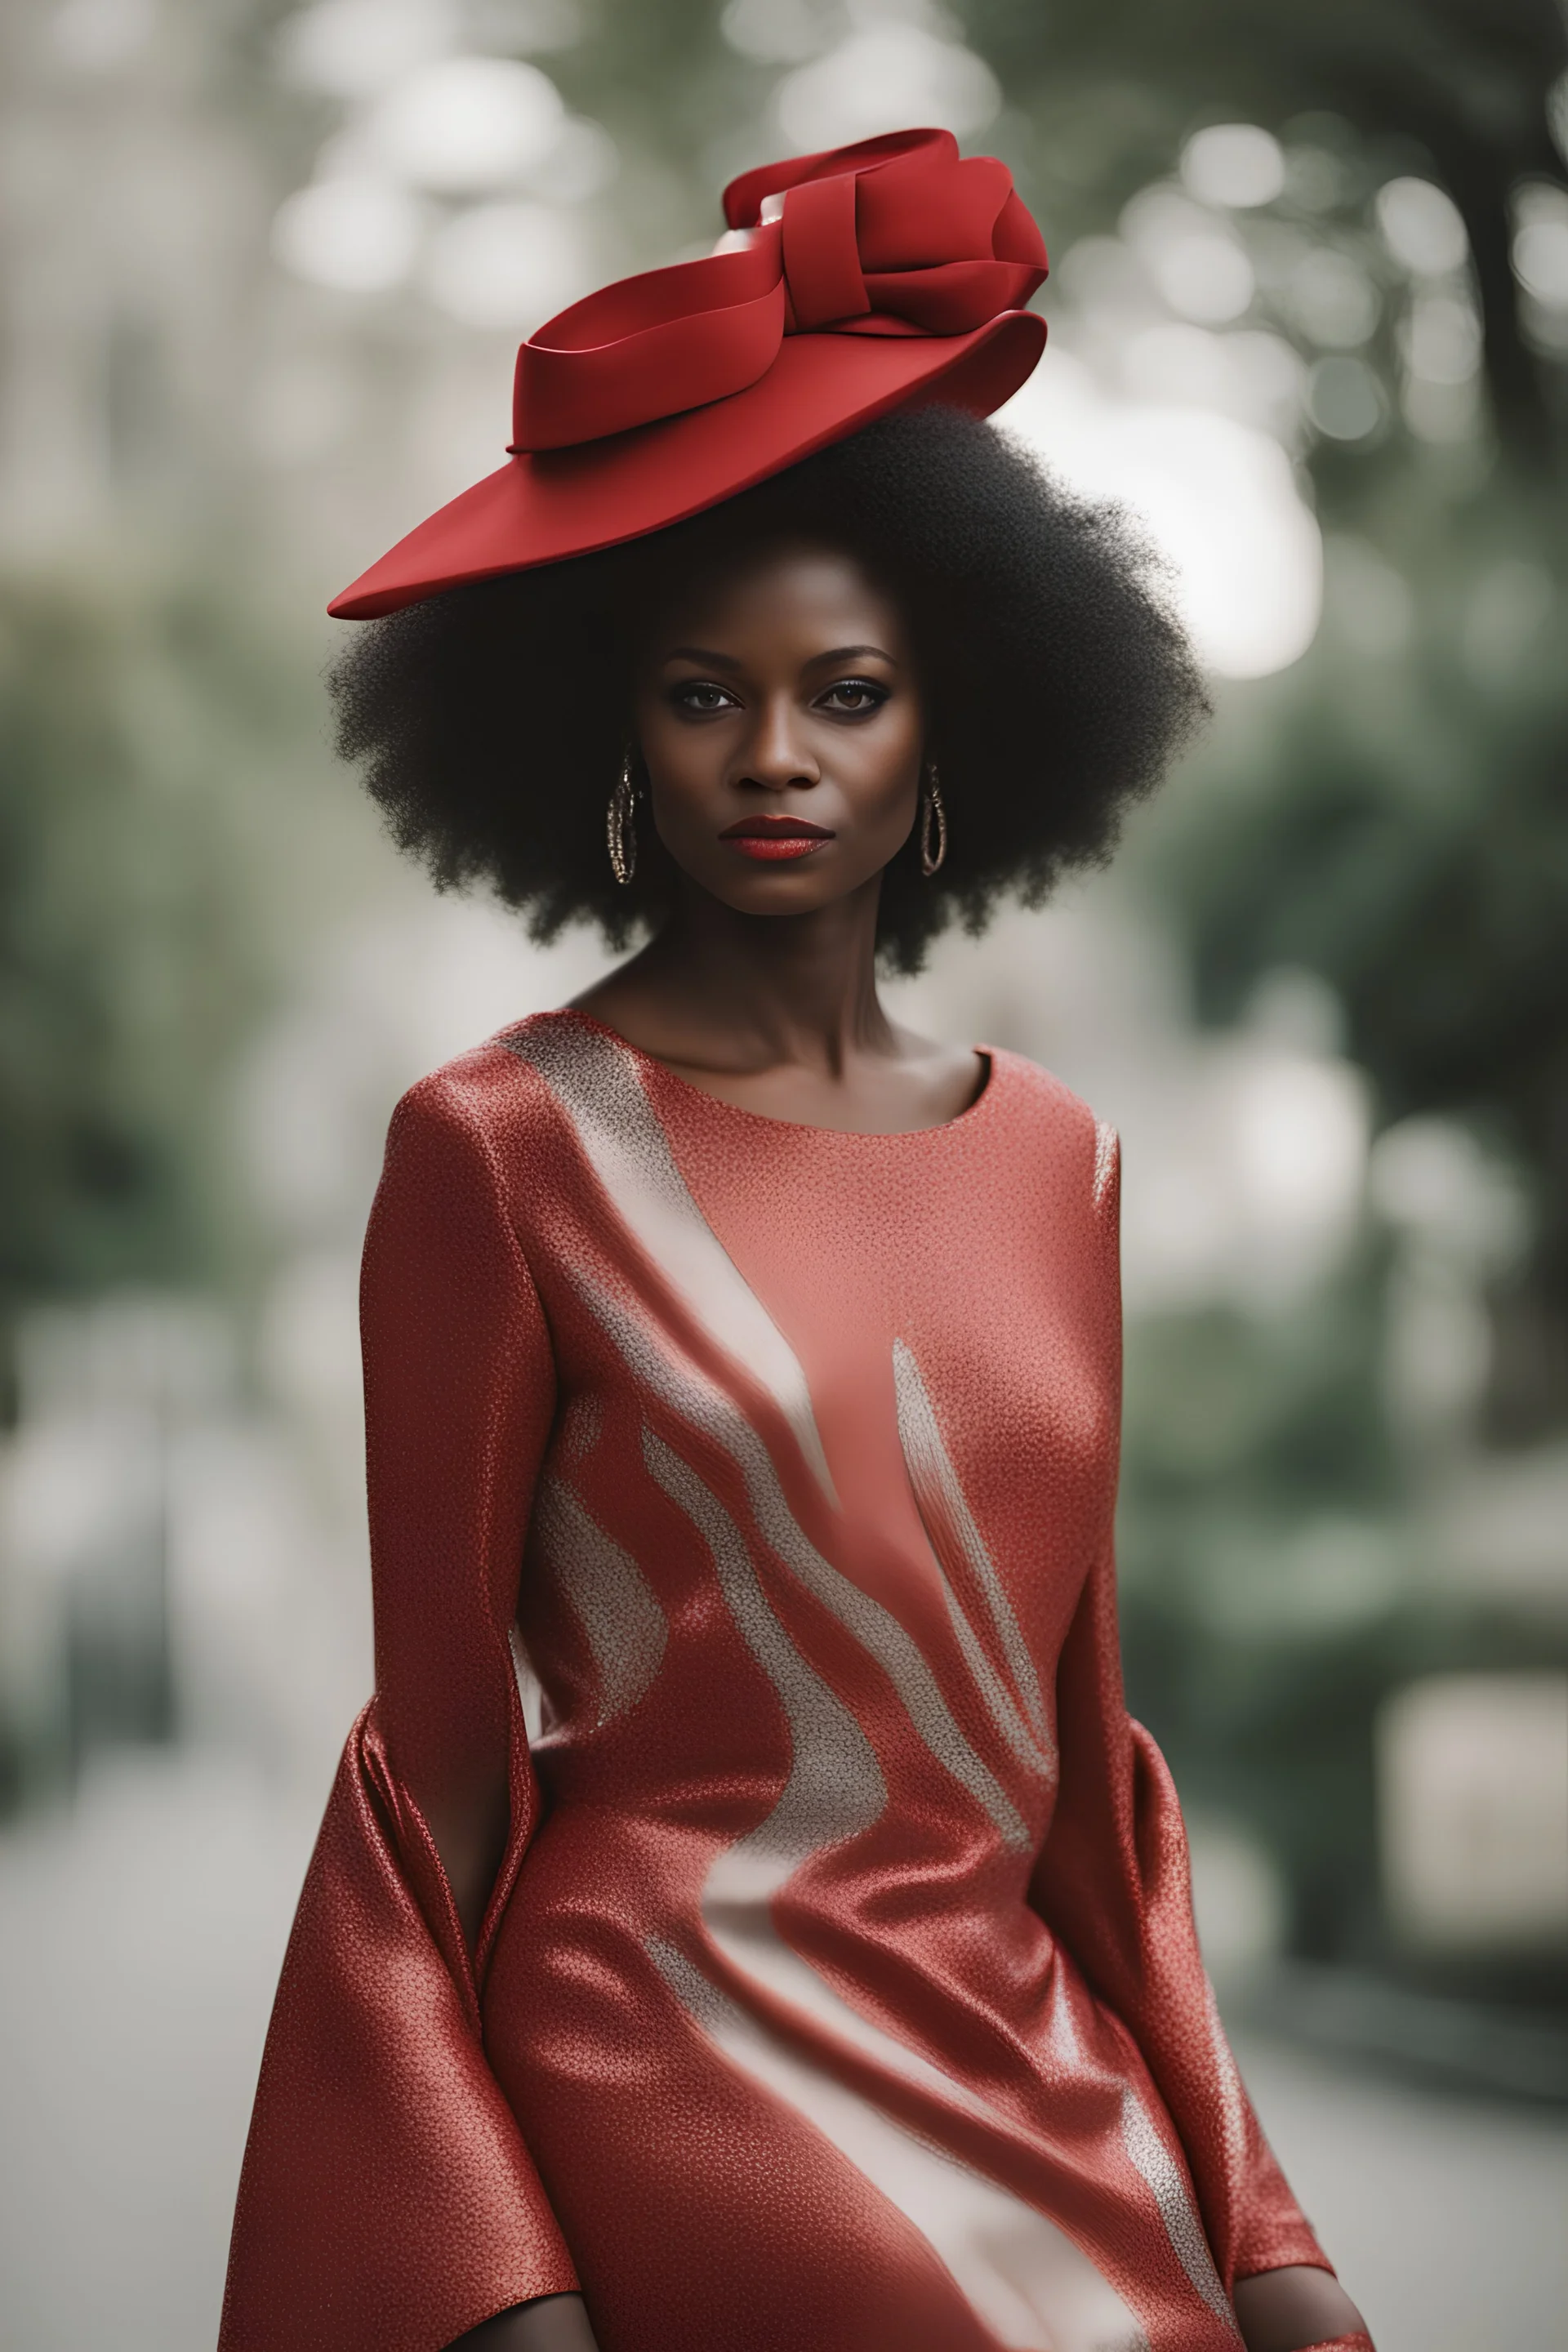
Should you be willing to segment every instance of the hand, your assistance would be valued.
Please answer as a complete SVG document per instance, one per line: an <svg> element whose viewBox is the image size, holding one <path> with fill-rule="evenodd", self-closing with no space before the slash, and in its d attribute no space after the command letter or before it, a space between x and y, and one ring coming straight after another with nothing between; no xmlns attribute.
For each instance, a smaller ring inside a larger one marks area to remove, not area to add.
<svg viewBox="0 0 1568 2352"><path fill-rule="evenodd" d="M1330 2273L1313 2266L1290 2266L1256 2274L1237 2284L1234 2298L1237 2318L1247 2352L1294 2352L1364 2329L1364 2320Z"/></svg>
<svg viewBox="0 0 1568 2352"><path fill-rule="evenodd" d="M466 2334L447 2352L598 2352L583 2298L574 2294L547 2296L510 2309Z"/></svg>

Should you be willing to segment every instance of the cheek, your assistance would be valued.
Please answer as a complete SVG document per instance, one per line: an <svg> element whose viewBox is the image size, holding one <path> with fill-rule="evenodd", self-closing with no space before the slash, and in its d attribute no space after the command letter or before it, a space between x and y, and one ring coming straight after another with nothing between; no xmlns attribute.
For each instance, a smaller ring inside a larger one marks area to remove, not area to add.
<svg viewBox="0 0 1568 2352"><path fill-rule="evenodd" d="M727 749L716 740L720 730L683 726L660 709L649 713L639 726L638 736L648 780L662 806L668 803L678 809L684 803L697 803L718 789L723 772Z"/></svg>
<svg viewBox="0 0 1568 2352"><path fill-rule="evenodd" d="M877 730L842 764L846 796L863 821L879 826L909 818L917 802L920 783L921 730L912 721Z"/></svg>

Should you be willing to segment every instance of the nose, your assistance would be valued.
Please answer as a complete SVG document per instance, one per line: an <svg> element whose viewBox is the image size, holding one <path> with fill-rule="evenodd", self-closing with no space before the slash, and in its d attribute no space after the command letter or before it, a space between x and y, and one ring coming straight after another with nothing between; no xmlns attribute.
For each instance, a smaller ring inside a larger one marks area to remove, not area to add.
<svg viewBox="0 0 1568 2352"><path fill-rule="evenodd" d="M740 786L757 786L774 792L810 787L820 780L820 765L802 737L793 696L782 694L766 698L758 708L755 724L743 748L735 780Z"/></svg>

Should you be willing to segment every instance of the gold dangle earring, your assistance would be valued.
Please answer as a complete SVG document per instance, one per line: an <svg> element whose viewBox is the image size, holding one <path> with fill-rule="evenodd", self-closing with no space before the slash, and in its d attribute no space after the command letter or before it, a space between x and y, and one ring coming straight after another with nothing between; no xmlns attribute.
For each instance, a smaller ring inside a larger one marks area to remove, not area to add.
<svg viewBox="0 0 1568 2352"><path fill-rule="evenodd" d="M945 860L948 844L947 823L936 765L933 760L927 764L921 803L921 848L922 874L928 878L935 875Z"/></svg>
<svg viewBox="0 0 1568 2352"><path fill-rule="evenodd" d="M616 884L626 887L634 878L637 858L637 842L635 825L636 788L633 778L634 749L628 742L624 757L620 774L609 798L606 813L606 838L609 859Z"/></svg>

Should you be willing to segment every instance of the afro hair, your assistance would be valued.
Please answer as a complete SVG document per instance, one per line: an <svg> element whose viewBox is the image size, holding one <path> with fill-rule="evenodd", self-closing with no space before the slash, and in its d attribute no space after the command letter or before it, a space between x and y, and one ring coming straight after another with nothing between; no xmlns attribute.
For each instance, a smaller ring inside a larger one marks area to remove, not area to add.
<svg viewBox="0 0 1568 2352"><path fill-rule="evenodd" d="M341 753L365 763L366 782L399 846L425 861L440 887L486 883L545 940L574 920L595 921L614 947L658 926L671 902L675 868L658 843L645 843L631 887L615 884L605 853L605 808L630 738L633 667L645 617L691 580L762 544L803 540L850 554L901 604L914 646L950 828L950 852L938 876L925 879L913 835L884 873L878 950L889 970L918 970L931 939L953 919L978 931L1005 893L1038 905L1064 872L1104 862L1126 808L1153 789L1207 709L1203 683L1154 556L1121 509L1073 498L998 429L950 408L900 411L700 516L620 547L458 588L367 625L331 672Z"/></svg>

